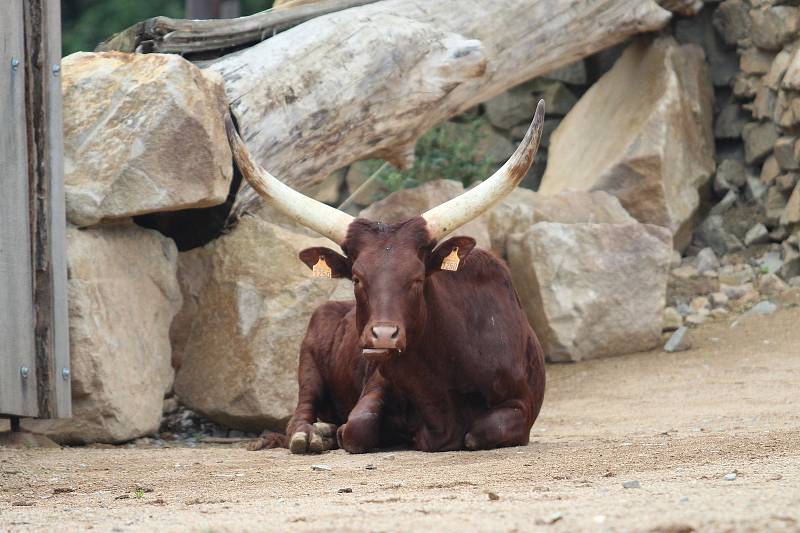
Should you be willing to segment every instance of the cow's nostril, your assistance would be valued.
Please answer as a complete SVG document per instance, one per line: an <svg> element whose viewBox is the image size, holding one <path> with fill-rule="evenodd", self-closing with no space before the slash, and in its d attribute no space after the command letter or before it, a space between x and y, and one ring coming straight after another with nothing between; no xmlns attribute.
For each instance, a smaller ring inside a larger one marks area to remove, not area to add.
<svg viewBox="0 0 800 533"><path fill-rule="evenodd" d="M373 340L396 340L399 335L399 326L382 325L378 325L371 328L372 336Z"/></svg>

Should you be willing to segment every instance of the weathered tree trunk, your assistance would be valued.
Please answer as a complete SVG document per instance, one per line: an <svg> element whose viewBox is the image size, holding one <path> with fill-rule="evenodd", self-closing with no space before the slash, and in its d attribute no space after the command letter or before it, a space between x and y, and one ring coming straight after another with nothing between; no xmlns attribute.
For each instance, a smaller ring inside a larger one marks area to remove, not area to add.
<svg viewBox="0 0 800 533"><path fill-rule="evenodd" d="M243 138L256 159L285 182L301 190L311 188L332 171L360 159L378 157L404 168L412 164L415 140L435 124L492 97L517 84L618 43L637 33L661 28L671 15L649 0L506 0L489 2L388 0L316 18L248 49L222 57L206 67L223 75L227 94ZM249 187L242 188L230 216L233 220L259 205L260 199Z"/></svg>

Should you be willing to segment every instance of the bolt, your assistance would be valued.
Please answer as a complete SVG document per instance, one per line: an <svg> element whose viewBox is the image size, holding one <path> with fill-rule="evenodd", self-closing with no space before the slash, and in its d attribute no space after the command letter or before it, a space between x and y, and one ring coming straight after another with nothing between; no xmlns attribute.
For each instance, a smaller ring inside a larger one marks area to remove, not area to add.
<svg viewBox="0 0 800 533"><path fill-rule="evenodd" d="M11 62L11 64L12 70L16 71L17 70L20 63L18 59L16 57L12 57Z"/></svg>
<svg viewBox="0 0 800 533"><path fill-rule="evenodd" d="M69 368L66 368L66 367L62 369L62 379L64 380L68 380L70 376L70 372Z"/></svg>
<svg viewBox="0 0 800 533"><path fill-rule="evenodd" d="M23 366L21 367L20 368L20 374L23 379L27 379L29 374L29 370L28 367L24 366Z"/></svg>
<svg viewBox="0 0 800 533"><path fill-rule="evenodd" d="M52 71L55 76L58 76L60 72L61 68L59 64L53 64L52 67Z"/></svg>

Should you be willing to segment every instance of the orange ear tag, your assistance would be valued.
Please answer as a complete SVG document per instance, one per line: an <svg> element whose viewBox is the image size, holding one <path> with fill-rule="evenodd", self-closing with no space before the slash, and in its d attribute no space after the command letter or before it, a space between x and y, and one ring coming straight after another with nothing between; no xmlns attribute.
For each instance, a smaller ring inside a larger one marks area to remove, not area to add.
<svg viewBox="0 0 800 533"><path fill-rule="evenodd" d="M441 265L441 270L455 271L459 268L460 260L458 254L458 247L455 247L447 257L446 256Z"/></svg>
<svg viewBox="0 0 800 533"><path fill-rule="evenodd" d="M316 264L312 268L312 277L319 278L332 278L332 270L325 261L324 257L320 256Z"/></svg>

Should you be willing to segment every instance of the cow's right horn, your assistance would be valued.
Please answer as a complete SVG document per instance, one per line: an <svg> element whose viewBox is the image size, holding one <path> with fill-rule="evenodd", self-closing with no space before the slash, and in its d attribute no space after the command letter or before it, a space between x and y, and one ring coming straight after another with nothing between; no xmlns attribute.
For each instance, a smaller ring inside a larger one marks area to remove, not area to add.
<svg viewBox="0 0 800 533"><path fill-rule="evenodd" d="M448 201L425 212L422 216L426 220L429 232L432 238L437 240L485 212L505 197L522 181L532 164L540 142L544 122L545 102L541 99L537 106L533 120L524 138L514 153L504 165L490 177L472 189Z"/></svg>
<svg viewBox="0 0 800 533"><path fill-rule="evenodd" d="M329 238L341 246L344 242L349 225L354 220L352 216L300 193L278 180L252 159L247 149L235 128L230 114L226 112L225 125L227 135L236 164L253 189L268 202L296 221Z"/></svg>

